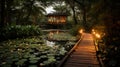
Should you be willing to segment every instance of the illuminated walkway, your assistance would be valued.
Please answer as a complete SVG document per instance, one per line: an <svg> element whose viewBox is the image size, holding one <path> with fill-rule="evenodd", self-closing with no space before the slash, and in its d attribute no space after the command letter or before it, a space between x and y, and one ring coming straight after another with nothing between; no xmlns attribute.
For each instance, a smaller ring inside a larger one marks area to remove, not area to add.
<svg viewBox="0 0 120 67"><path fill-rule="evenodd" d="M64 67L100 67L99 64L98 60L97 62L95 47L93 41L92 35L90 34L85 33L83 38L79 45L78 46L75 50L70 56L66 62L65 61Z"/></svg>

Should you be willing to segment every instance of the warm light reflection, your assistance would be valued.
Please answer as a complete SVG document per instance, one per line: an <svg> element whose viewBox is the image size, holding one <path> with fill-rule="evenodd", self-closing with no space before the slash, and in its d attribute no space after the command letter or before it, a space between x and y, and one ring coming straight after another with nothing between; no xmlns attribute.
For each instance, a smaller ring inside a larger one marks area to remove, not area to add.
<svg viewBox="0 0 120 67"><path fill-rule="evenodd" d="M50 32L49 34L49 38L52 38L53 34L53 32Z"/></svg>
<svg viewBox="0 0 120 67"><path fill-rule="evenodd" d="M56 33L59 34L59 30L58 29Z"/></svg>
<svg viewBox="0 0 120 67"><path fill-rule="evenodd" d="M94 32L94 29L92 29L92 32Z"/></svg>

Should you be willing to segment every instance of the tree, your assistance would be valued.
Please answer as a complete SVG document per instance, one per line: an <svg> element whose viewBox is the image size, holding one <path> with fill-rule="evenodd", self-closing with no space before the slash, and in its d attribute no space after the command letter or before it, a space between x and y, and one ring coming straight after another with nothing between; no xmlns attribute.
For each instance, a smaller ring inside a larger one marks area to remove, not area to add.
<svg viewBox="0 0 120 67"><path fill-rule="evenodd" d="M84 23L82 23L86 31L88 31L90 27L89 28L89 23L87 21L87 15L89 14L87 14L91 7L91 4L95 1L93 0L63 0L68 4L69 4L71 9L73 12L73 17L76 25L77 24L79 23L77 22L81 22L77 20L80 19L76 16L81 13L81 14L83 17L83 21L82 22Z"/></svg>
<svg viewBox="0 0 120 67"><path fill-rule="evenodd" d="M1 1L0 4L1 2L0 7L1 14L0 12L1 17L0 18L0 22L1 26L9 24L9 25L13 23L22 24L27 24L30 20L31 22L31 17L35 17L45 14L45 12L44 8L49 5L52 4L51 1L52 0L0 0ZM36 20L39 18L35 18Z"/></svg>
<svg viewBox="0 0 120 67"><path fill-rule="evenodd" d="M70 13L70 9L68 5L63 2L61 2L53 5L54 7L52 8L56 11L54 12L60 13L64 13L68 15L72 14Z"/></svg>
<svg viewBox="0 0 120 67"><path fill-rule="evenodd" d="M4 25L5 13L5 0L0 0L0 27L3 27Z"/></svg>
<svg viewBox="0 0 120 67"><path fill-rule="evenodd" d="M93 14L90 16L94 18L95 16L97 20L94 21L98 23L96 24L100 24L98 25L103 24L100 26L105 26L104 32L105 34L102 39L103 40L105 44L104 43L104 47L105 45L104 50L101 51L102 55L104 54L104 57L105 59L104 58L105 63L104 63L106 67L114 67L112 66L117 67L119 67L120 65L119 66L120 61L118 60L120 57L120 53L119 55L120 49L120 44L119 46L120 42L119 43L120 39L120 31L119 33L120 27L120 14L119 16L120 9L119 11L120 7L120 3L119 5L120 2L117 0L116 1L110 0L99 0L99 1L95 3L97 4L93 4L93 6L91 10L91 14ZM116 63L112 63L112 64L109 62L113 61ZM106 51L105 55L104 53ZM95 23L94 25L96 25Z"/></svg>
<svg viewBox="0 0 120 67"><path fill-rule="evenodd" d="M86 31L90 31L90 24L87 19L89 18L88 13L91 8L91 4L95 1L93 0L74 0L78 5L79 9L82 11L83 17L83 25Z"/></svg>
<svg viewBox="0 0 120 67"><path fill-rule="evenodd" d="M76 16L75 3L73 0L65 0L65 2L67 5L68 3L70 7L73 13L72 12L73 16L73 17L75 24L78 24Z"/></svg>

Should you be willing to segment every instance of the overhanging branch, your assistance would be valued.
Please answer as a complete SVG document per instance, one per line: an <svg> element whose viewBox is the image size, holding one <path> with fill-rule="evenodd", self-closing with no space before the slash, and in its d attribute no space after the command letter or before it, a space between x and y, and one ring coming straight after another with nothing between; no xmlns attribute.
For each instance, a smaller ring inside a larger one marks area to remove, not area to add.
<svg viewBox="0 0 120 67"><path fill-rule="evenodd" d="M84 4L77 0L73 0L80 5L82 7L84 7Z"/></svg>

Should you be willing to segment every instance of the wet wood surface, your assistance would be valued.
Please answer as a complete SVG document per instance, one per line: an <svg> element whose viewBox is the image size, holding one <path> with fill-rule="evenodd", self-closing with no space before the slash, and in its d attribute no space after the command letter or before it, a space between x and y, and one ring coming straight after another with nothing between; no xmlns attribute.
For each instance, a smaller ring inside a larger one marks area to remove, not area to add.
<svg viewBox="0 0 120 67"><path fill-rule="evenodd" d="M81 42L80 42L75 50L70 56L64 64L64 66L62 67L100 67L99 64L98 60L97 60L95 47L93 41L92 35L87 33L84 33L83 36L84 36Z"/></svg>

